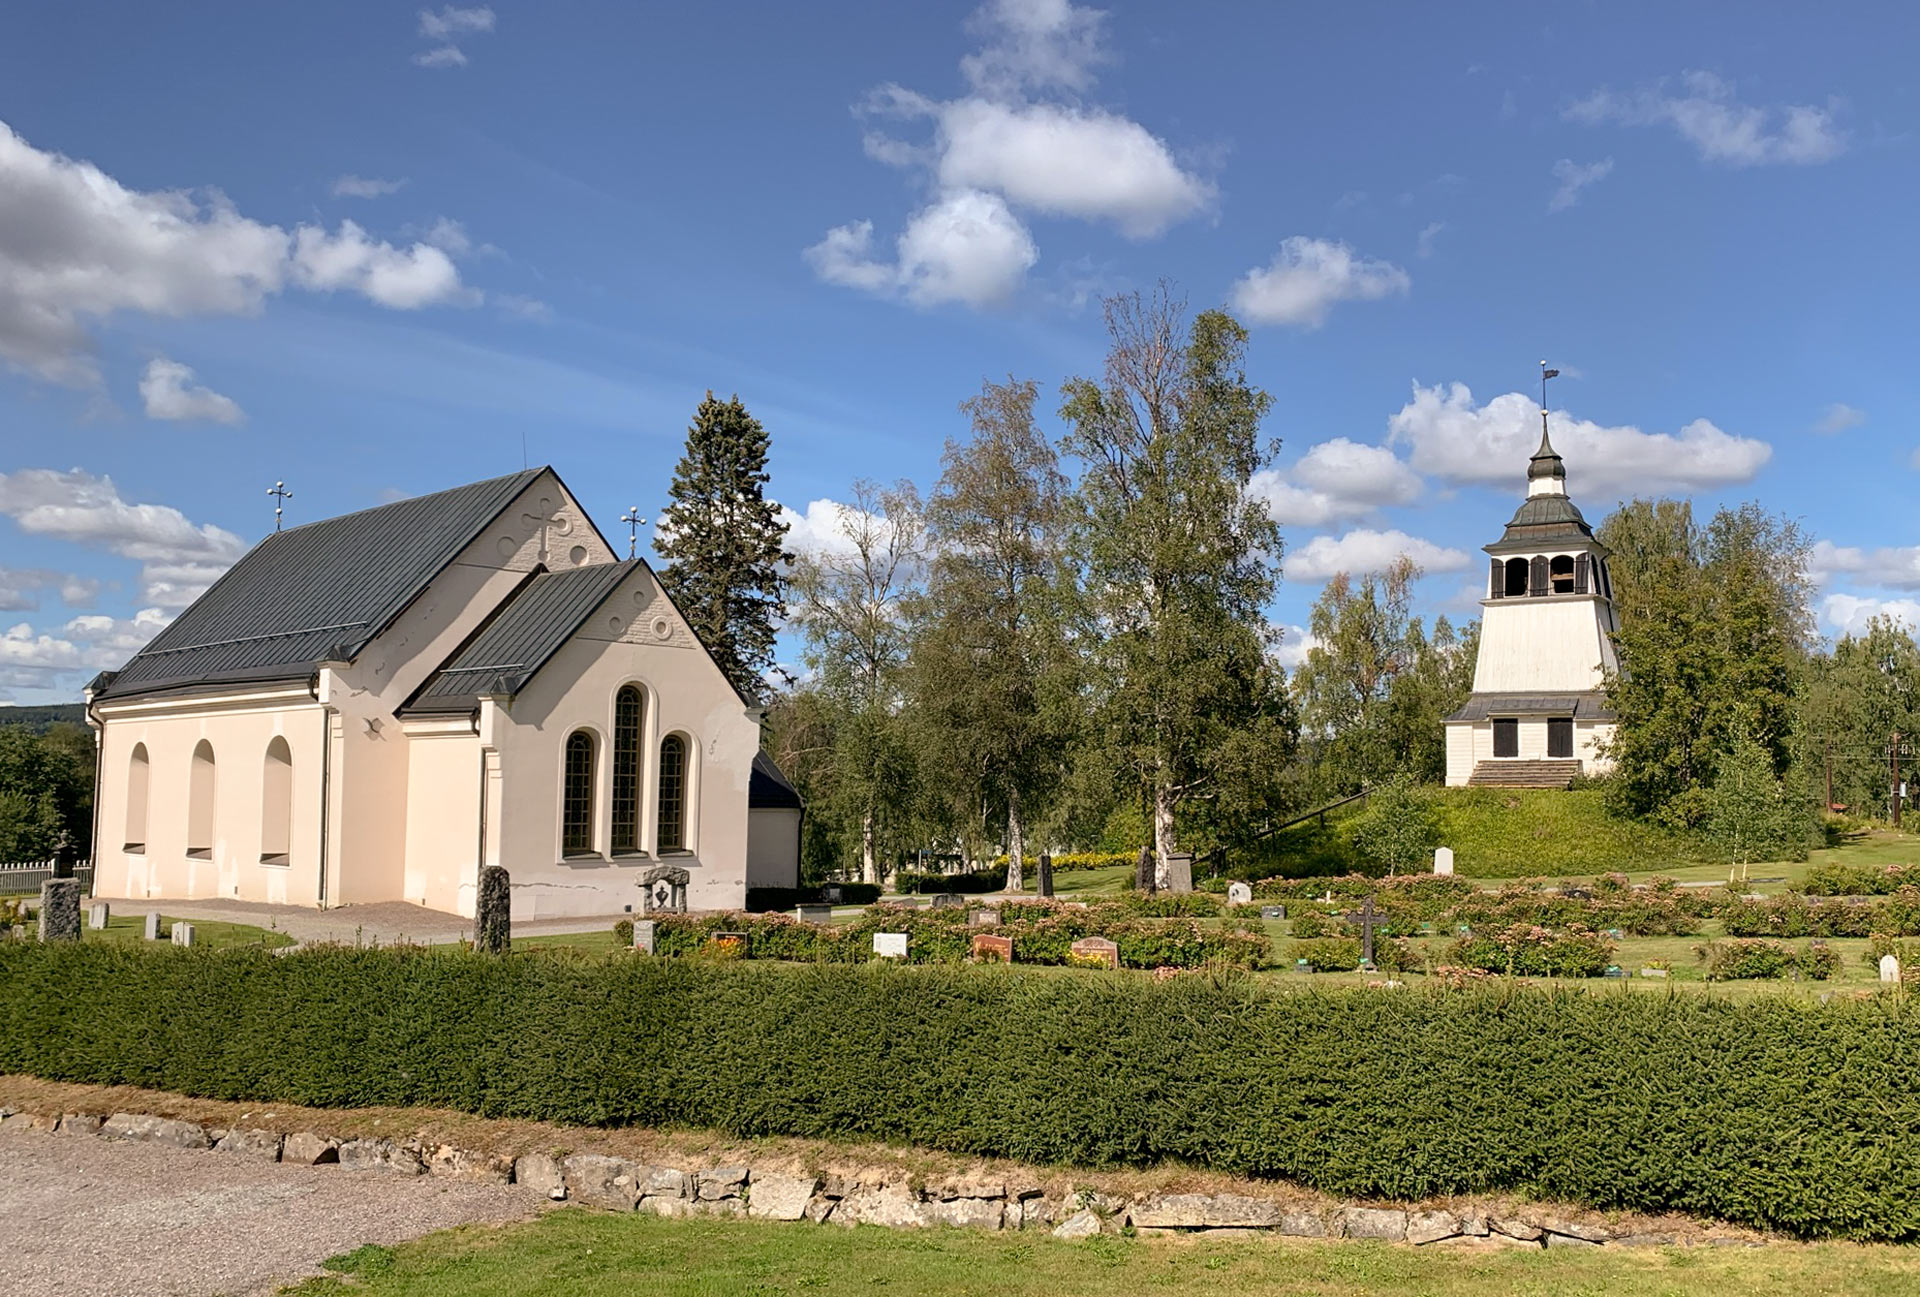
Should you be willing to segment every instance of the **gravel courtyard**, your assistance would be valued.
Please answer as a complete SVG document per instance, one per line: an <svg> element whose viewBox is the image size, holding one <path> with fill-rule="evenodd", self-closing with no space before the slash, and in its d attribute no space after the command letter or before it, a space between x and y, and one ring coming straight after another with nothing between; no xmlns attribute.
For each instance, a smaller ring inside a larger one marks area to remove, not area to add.
<svg viewBox="0 0 1920 1297"><path fill-rule="evenodd" d="M263 1294L315 1272L320 1261L367 1243L391 1244L464 1223L504 1223L535 1215L545 1200L519 1188L377 1172L268 1163L240 1156L29 1131L0 1129L0 1257L5 1257L5 1289L17 1297L140 1297Z"/></svg>

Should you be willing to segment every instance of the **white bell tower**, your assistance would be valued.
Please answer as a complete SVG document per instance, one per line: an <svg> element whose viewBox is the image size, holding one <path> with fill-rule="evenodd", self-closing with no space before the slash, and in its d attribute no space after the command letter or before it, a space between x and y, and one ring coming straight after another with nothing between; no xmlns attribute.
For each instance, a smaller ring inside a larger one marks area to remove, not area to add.
<svg viewBox="0 0 1920 1297"><path fill-rule="evenodd" d="M1491 558L1472 693L1466 704L1445 721L1448 786L1565 787L1577 773L1600 773L1611 765L1598 748L1612 734L1615 719L1602 692L1606 675L1619 669L1613 637L1617 624L1605 549L1567 494L1565 464L1548 437L1545 380L1558 374L1543 365L1542 437L1527 471L1527 496L1499 539L1484 547Z"/></svg>

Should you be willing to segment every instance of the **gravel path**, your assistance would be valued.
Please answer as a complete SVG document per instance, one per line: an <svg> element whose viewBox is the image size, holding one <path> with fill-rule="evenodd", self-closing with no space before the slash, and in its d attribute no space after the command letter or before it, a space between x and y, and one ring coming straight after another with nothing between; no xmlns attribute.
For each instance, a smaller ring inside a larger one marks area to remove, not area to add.
<svg viewBox="0 0 1920 1297"><path fill-rule="evenodd" d="M533 1216L545 1201L526 1189L326 1166L302 1167L257 1161L242 1156L19 1130L0 1130L0 1267L6 1291L18 1297L140 1297L263 1294L316 1272L320 1261L367 1243L392 1244L465 1223L502 1223Z"/></svg>
<svg viewBox="0 0 1920 1297"><path fill-rule="evenodd" d="M403 938L414 944L447 944L472 935L474 920L401 902L367 903L323 910L309 906L275 905L222 898L191 900L107 898L114 915L142 915L153 910L172 918L225 921L274 928L301 943L326 942L387 944ZM512 932L515 937L606 930L619 918L633 916L623 915L583 916L515 921Z"/></svg>

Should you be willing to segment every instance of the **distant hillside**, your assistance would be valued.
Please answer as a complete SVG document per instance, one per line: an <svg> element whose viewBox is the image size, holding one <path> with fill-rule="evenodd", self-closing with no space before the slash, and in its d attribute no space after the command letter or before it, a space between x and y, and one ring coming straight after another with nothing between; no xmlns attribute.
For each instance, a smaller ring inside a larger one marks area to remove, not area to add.
<svg viewBox="0 0 1920 1297"><path fill-rule="evenodd" d="M31 706L0 706L0 725L15 724L26 726L36 733L43 732L56 723L64 722L79 725L85 725L85 705L80 703Z"/></svg>

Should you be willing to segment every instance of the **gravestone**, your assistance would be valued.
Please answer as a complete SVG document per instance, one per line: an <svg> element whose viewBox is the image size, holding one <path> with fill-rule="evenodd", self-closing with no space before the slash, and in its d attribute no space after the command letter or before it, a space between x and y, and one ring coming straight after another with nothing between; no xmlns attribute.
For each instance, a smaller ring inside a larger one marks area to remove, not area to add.
<svg viewBox="0 0 1920 1297"><path fill-rule="evenodd" d="M649 915L672 913L685 913L688 907L686 898L691 875L685 868L667 865L655 865L643 873L639 881L642 892L642 914Z"/></svg>
<svg viewBox="0 0 1920 1297"><path fill-rule="evenodd" d="M1075 941L1070 947L1070 952L1074 957L1089 960L1098 960L1104 963L1107 968L1119 969L1118 945L1109 939L1097 937L1088 937Z"/></svg>
<svg viewBox="0 0 1920 1297"><path fill-rule="evenodd" d="M193 946L195 932L193 923L184 921L177 921L172 925L171 934L172 944L184 948Z"/></svg>
<svg viewBox="0 0 1920 1297"><path fill-rule="evenodd" d="M834 905L842 903L843 897L843 890L837 886L827 886L822 889L822 901L827 904Z"/></svg>
<svg viewBox="0 0 1920 1297"><path fill-rule="evenodd" d="M931 908L935 910L961 908L967 904L966 900L962 895L955 893L937 893L931 899Z"/></svg>
<svg viewBox="0 0 1920 1297"><path fill-rule="evenodd" d="M145 919L143 934L144 939L148 941L158 941L161 936L161 915L157 912L149 912Z"/></svg>
<svg viewBox="0 0 1920 1297"><path fill-rule="evenodd" d="M1171 852L1168 854L1169 892L1179 894L1188 893L1193 890L1192 879L1192 853Z"/></svg>
<svg viewBox="0 0 1920 1297"><path fill-rule="evenodd" d="M832 906L824 904L801 904L796 907L795 916L799 921L814 924L829 924L832 918Z"/></svg>
<svg viewBox="0 0 1920 1297"><path fill-rule="evenodd" d="M633 924L633 936L632 949L649 955L656 954L657 929L654 920L635 920Z"/></svg>
<svg viewBox="0 0 1920 1297"><path fill-rule="evenodd" d="M1152 894L1157 891L1157 878L1153 851L1151 847L1142 845L1137 859L1135 888Z"/></svg>
<svg viewBox="0 0 1920 1297"><path fill-rule="evenodd" d="M1900 960L1893 954L1882 955L1879 961L1879 978L1882 983L1898 983L1901 978Z"/></svg>
<svg viewBox="0 0 1920 1297"><path fill-rule="evenodd" d="M994 960L1011 964L1014 960L1012 937L983 933L973 935L971 951L972 957L976 962L984 962Z"/></svg>
<svg viewBox="0 0 1920 1297"><path fill-rule="evenodd" d="M876 956L884 958L896 958L905 959L908 954L908 933L874 933L873 938L873 951Z"/></svg>
<svg viewBox="0 0 1920 1297"><path fill-rule="evenodd" d="M476 905L475 951L503 956L510 951L511 917L511 888L509 871L502 866L487 866L480 871Z"/></svg>
<svg viewBox="0 0 1920 1297"><path fill-rule="evenodd" d="M1370 893L1364 900L1360 910L1345 912L1344 916L1348 921L1362 927L1362 958L1360 968L1365 971L1374 971L1374 948L1375 926L1377 916L1373 904L1373 898Z"/></svg>
<svg viewBox="0 0 1920 1297"><path fill-rule="evenodd" d="M1053 863L1050 853L1043 853L1039 857L1036 886L1040 896L1050 898L1054 895Z"/></svg>
<svg viewBox="0 0 1920 1297"><path fill-rule="evenodd" d="M1265 905L1260 908L1260 917L1265 920L1287 919L1287 907L1283 905Z"/></svg>
<svg viewBox="0 0 1920 1297"><path fill-rule="evenodd" d="M1454 853L1450 847L1442 846L1435 849L1433 871L1436 876L1454 876Z"/></svg>
<svg viewBox="0 0 1920 1297"><path fill-rule="evenodd" d="M969 925L974 927L995 926L1001 921L998 911L993 909L982 908L973 910L969 913Z"/></svg>
<svg viewBox="0 0 1920 1297"><path fill-rule="evenodd" d="M39 924L39 937L41 941L77 941L80 937L79 885L77 880L69 877L49 879L41 885Z"/></svg>
<svg viewBox="0 0 1920 1297"><path fill-rule="evenodd" d="M94 902L90 907L89 914L89 928L93 930L104 930L109 926L110 908L108 902Z"/></svg>
<svg viewBox="0 0 1920 1297"><path fill-rule="evenodd" d="M1253 892L1251 886L1244 882L1237 881L1230 884L1227 890L1227 902L1232 905L1249 904L1253 901Z"/></svg>

